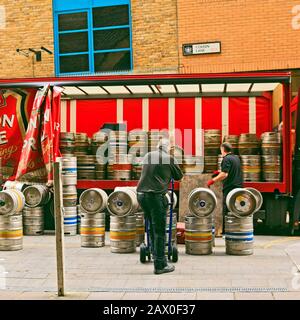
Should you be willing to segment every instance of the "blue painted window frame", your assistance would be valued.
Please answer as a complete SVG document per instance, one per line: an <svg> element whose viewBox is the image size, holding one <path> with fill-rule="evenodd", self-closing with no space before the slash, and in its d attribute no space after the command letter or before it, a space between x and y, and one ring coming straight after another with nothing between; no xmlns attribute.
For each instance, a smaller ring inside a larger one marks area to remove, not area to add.
<svg viewBox="0 0 300 320"><path fill-rule="evenodd" d="M54 40L55 62L55 72L56 76L73 75L81 74L82 75L89 75L102 72L95 72L94 58L94 54L99 53L117 52L130 51L130 72L133 68L132 38L132 28L131 5L131 0L81 0L77 1L67 0L53 0L53 9L54 31ZM123 25L95 28L93 26L93 8L102 7L116 6L119 5L128 5L129 11L129 25ZM93 32L99 30L105 30L120 29L123 28L129 28L129 41L130 47L128 48L101 50L94 50L94 45ZM88 46L89 50L87 52L59 53L59 34L75 33L77 32L88 32ZM60 57L63 56L79 55L80 54L89 54L89 71L83 72L79 71L75 72L64 73L60 72ZM77 29L65 31L59 31L58 26L58 18L59 14L64 14L79 13L82 12L87 12L88 29L83 29L77 30ZM127 73L123 70L120 70L121 73ZM111 72L117 72L112 70Z"/></svg>

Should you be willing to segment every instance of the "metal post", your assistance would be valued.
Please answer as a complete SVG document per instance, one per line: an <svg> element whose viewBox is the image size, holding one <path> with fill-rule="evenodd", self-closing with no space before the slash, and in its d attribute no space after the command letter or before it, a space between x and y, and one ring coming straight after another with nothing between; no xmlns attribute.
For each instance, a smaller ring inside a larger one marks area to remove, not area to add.
<svg viewBox="0 0 300 320"><path fill-rule="evenodd" d="M55 218L56 242L57 276L58 292L58 296L65 296L65 279L64 256L64 224L63 213L62 192L61 169L61 162L54 162L54 198Z"/></svg>

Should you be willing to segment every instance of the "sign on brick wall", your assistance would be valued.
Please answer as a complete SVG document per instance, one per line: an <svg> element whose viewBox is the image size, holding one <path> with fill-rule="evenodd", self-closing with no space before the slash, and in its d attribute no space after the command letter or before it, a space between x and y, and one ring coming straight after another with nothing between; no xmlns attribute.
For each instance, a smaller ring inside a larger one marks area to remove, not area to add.
<svg viewBox="0 0 300 320"><path fill-rule="evenodd" d="M185 44L183 46L183 55L186 56L193 55L208 54L212 54L221 53L221 42L209 42L205 43Z"/></svg>

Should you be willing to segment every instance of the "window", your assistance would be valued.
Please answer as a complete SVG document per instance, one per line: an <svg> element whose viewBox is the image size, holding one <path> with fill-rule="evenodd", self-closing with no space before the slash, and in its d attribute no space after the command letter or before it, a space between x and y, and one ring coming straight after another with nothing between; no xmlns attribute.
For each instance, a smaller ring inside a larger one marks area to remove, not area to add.
<svg viewBox="0 0 300 320"><path fill-rule="evenodd" d="M110 72L127 71L132 69L131 23L130 12L130 0L89 0L85 1L81 0L77 1L59 0L54 0L55 50L55 55L56 75L80 73L92 74L98 72Z"/></svg>

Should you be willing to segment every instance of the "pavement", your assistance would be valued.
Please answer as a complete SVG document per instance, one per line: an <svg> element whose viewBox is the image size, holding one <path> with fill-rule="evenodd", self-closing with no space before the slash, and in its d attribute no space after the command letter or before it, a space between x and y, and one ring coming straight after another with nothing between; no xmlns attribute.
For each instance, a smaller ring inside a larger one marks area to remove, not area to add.
<svg viewBox="0 0 300 320"><path fill-rule="evenodd" d="M49 235L32 237L24 236L23 251L0 252L0 300L54 300L58 299L101 300L211 300L225 300L262 299L267 300L300 299L300 237L290 237L256 236L254 254L250 256L230 256L225 254L225 241L221 238L217 238L213 254L206 256L194 256L185 254L185 245L179 245L179 260L176 264L176 269L173 273L158 275L153 275L153 263L140 264L139 259L139 249L133 254L118 254L110 252L108 233L107 235L106 246L102 248L81 248L80 243L80 236L65 237L65 281L66 295L62 297L57 297L55 236Z"/></svg>

